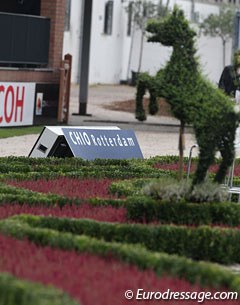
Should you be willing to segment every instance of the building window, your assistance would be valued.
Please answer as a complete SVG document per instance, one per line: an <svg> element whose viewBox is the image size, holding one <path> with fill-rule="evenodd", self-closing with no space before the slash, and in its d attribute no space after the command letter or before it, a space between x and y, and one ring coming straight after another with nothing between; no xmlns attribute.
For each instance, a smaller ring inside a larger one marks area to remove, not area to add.
<svg viewBox="0 0 240 305"><path fill-rule="evenodd" d="M127 28L127 35L130 36L132 31L132 25L133 11L133 7L134 3L132 2L130 2L128 6L127 13L128 13Z"/></svg>
<svg viewBox="0 0 240 305"><path fill-rule="evenodd" d="M105 5L105 9L104 26L104 34L109 35L113 34L112 33L112 29L113 15L113 1L107 1Z"/></svg>
<svg viewBox="0 0 240 305"><path fill-rule="evenodd" d="M66 31L70 31L70 22L71 6L71 0L66 0L65 15L65 23L64 30Z"/></svg>

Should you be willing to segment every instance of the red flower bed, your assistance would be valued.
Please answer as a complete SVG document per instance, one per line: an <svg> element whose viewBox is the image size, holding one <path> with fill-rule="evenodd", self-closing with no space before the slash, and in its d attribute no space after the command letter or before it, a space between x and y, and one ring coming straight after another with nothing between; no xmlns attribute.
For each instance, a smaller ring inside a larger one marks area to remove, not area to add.
<svg viewBox="0 0 240 305"><path fill-rule="evenodd" d="M42 283L47 285L51 284L65 291L84 305L110 305L139 304L139 301L135 300L127 301L124 297L124 292L130 289L136 292L140 287L146 291L164 292L169 289L174 292L203 291L200 287L191 285L186 281L165 276L158 278L153 271L140 271L136 267L127 265L112 258L105 259L97 256L86 254L78 254L73 251L64 251L47 247L39 247L27 241L19 241L12 238L0 235L0 251L1 255L0 264L0 272L8 272L19 278ZM198 304L197 300L187 301L167 301L161 300L153 301L143 300L140 304L172 304L185 304L189 305ZM219 301L205 301L204 304L210 304L214 305L225 304L239 304L239 301L227 301L223 302Z"/></svg>
<svg viewBox="0 0 240 305"><path fill-rule="evenodd" d="M159 169L166 170L174 171L178 171L179 165L178 163L164 164L160 164L158 163L154 165L154 167ZM215 174L218 171L219 165L215 164L210 166L208 171ZM234 167L234 176L239 176L240 174L240 166L238 165ZM190 172L193 173L195 172L197 166L195 165L197 164L192 164ZM187 172L187 164L184 164L183 170L186 172Z"/></svg>
<svg viewBox="0 0 240 305"><path fill-rule="evenodd" d="M160 164L158 163L154 165L154 168L165 170L167 170L178 171L179 167L179 165L178 163L164 164ZM211 173L216 173L219 167L220 166L215 164L210 166L209 171ZM240 165L235 165L234 170L234 176L239 176L240 174ZM196 168L196 164L193 163L191 166L191 170L190 171L191 173L195 172ZM184 171L187 172L187 164L185 164L184 167Z"/></svg>
<svg viewBox="0 0 240 305"><path fill-rule="evenodd" d="M28 189L33 191L45 193L52 193L64 196L71 198L77 198L86 199L98 197L101 198L115 198L113 195L109 194L108 189L109 185L113 182L109 179L78 179L63 177L60 178L51 180L41 179L33 181L29 180L25 181L8 181L7 184L14 186Z"/></svg>
<svg viewBox="0 0 240 305"><path fill-rule="evenodd" d="M159 164L159 163L154 165L155 168L166 170L170 170L177 171L179 169L179 165L178 163L166 164ZM216 173L219 167L218 165L211 165L209 169L209 172L214 173ZM196 164L192 164L191 168L191 172L194 172L196 169ZM185 163L184 167L184 171L187 172L187 166ZM240 166L238 170L240 171ZM236 168L235 171L237 170Z"/></svg>
<svg viewBox="0 0 240 305"><path fill-rule="evenodd" d="M126 208L114 208L110 206L102 207L94 207L88 204L84 204L79 206L74 206L76 205L70 206L66 205L61 208L59 207L51 207L49 208L41 206L34 206L30 207L29 205L5 204L0 206L0 220L17 214L27 214L47 216L65 217L76 218L87 218L96 220L100 221L113 222L117 222L126 223Z"/></svg>

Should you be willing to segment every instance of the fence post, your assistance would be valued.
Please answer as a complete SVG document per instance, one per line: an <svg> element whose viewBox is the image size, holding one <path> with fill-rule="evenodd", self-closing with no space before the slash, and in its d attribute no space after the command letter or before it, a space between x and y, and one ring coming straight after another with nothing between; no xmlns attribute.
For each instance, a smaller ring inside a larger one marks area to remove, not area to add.
<svg viewBox="0 0 240 305"><path fill-rule="evenodd" d="M58 114L58 122L61 123L68 123L69 108L70 98L71 77L72 56L70 54L66 54L63 61L62 62L60 70L60 84L59 93Z"/></svg>

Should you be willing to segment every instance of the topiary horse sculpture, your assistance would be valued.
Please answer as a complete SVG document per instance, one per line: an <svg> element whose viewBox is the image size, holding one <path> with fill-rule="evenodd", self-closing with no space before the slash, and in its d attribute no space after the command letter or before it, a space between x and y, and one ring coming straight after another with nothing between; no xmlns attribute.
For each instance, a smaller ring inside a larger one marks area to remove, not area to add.
<svg viewBox="0 0 240 305"><path fill-rule="evenodd" d="M173 50L171 57L165 68L159 71L155 77L152 77L147 74L140 75L137 86L136 103L136 118L140 120L145 120L146 118L143 106L143 97L147 89L150 94L149 114L155 114L158 110L156 101L157 97L164 97L171 106L171 110L175 117L180 120L180 137L179 141L180 159L183 159L183 143L182 139L185 124L191 124L194 129L196 138L199 148L199 158L198 165L193 180L193 185L203 182L206 176L208 168L214 161L216 151L220 151L222 159L219 169L215 177L215 182L222 183L226 175L228 169L232 164L234 157L234 145L235 133L239 120L239 116L234 110L234 103L218 89L216 88L201 75L198 62L196 58L196 51L194 46L196 33L190 27L182 11L175 6L173 12L165 19L161 21L151 21L147 27L147 31L151 34L147 41L154 42L158 42L165 46L172 46Z"/></svg>

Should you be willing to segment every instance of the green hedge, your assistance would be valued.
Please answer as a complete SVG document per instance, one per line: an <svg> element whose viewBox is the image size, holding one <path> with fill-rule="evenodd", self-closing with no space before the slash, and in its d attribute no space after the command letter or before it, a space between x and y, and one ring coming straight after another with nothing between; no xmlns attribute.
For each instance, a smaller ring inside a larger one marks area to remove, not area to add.
<svg viewBox="0 0 240 305"><path fill-rule="evenodd" d="M41 179L39 178L52 179L61 176L84 178L88 177L101 178L105 177L117 179L138 178L146 177L153 178L169 175L176 176L176 173L163 171L153 167L154 162L146 160L105 160L97 159L93 161L86 161L79 158L37 158L15 157L5 157L0 159L0 180L11 179L17 179L21 180L32 179Z"/></svg>
<svg viewBox="0 0 240 305"><path fill-rule="evenodd" d="M45 228L67 233L71 233L75 235L85 235L110 242L118 242L134 244L138 243L145 246L148 249L152 251L165 252L169 254L175 254L188 257L197 260L202 260L216 262L224 264L240 263L240 230L236 229L203 226L194 228L185 226L161 225L163 226L132 224L119 224L105 223L92 220L46 217L32 216L17 216L13 219L26 223L35 228Z"/></svg>
<svg viewBox="0 0 240 305"><path fill-rule="evenodd" d="M84 201L80 199L73 199L58 195L49 193L47 194L36 192L22 188L20 188L0 183L0 204L9 203L13 203L33 205L38 205L40 204L46 206L50 206L57 205L61 207L67 204L80 204L86 201Z"/></svg>
<svg viewBox="0 0 240 305"><path fill-rule="evenodd" d="M6 273L0 273L0 305L79 305L79 303L70 298L67 294L53 287L49 286L45 286L38 283L34 283L23 280L18 279Z"/></svg>
<svg viewBox="0 0 240 305"><path fill-rule="evenodd" d="M158 221L162 223L172 223L180 225L199 225L222 224L229 226L235 226L240 225L240 204L228 202L224 203L203 203L199 204L193 203L170 203L159 201L149 197L139 196L133 196L126 199L127 216L129 220L140 222L147 222Z"/></svg>
<svg viewBox="0 0 240 305"><path fill-rule="evenodd" d="M47 194L36 192L22 188L3 184L4 183L0 183L0 204L12 204L16 203L21 205L23 204L34 205L38 205L40 204L48 207L57 205L61 207L65 205L79 205L83 203L86 203L85 199L75 198L70 198L62 196L55 194L47 193ZM108 206L119 207L125 205L126 200L122 199L111 199L91 198L87 200L87 202L94 206Z"/></svg>
<svg viewBox="0 0 240 305"><path fill-rule="evenodd" d="M15 218L0 221L0 231L4 234L20 239L26 238L35 243L42 246L48 246L55 247L66 250L74 250L80 252L89 253L105 257L111 256L124 262L135 265L144 270L149 269L155 271L158 276L165 274L171 276L185 279L193 284L195 283L201 286L218 289L223 288L233 291L240 292L240 276L233 273L217 265L204 262L196 262L184 257L180 257L175 255L170 255L163 253L151 252L144 247L139 245L135 245L112 242L111 243L82 235L83 236L74 235L70 233L65 233L50 229L40 228L31 228L28 224L21 221L15 217Z"/></svg>

